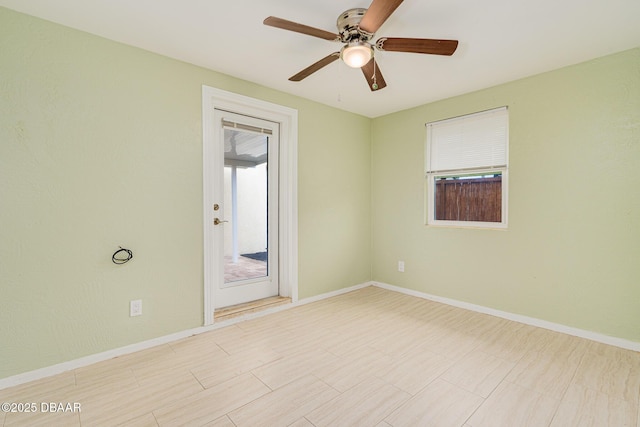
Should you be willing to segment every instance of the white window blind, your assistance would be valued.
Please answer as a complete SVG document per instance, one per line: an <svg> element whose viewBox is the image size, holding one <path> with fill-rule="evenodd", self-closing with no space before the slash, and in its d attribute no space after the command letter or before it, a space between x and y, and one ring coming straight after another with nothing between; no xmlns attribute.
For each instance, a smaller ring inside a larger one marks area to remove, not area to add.
<svg viewBox="0 0 640 427"><path fill-rule="evenodd" d="M507 163L508 127L508 112L506 106L495 109L427 124L427 173L433 173L471 169L485 168L489 169L506 167Z"/></svg>

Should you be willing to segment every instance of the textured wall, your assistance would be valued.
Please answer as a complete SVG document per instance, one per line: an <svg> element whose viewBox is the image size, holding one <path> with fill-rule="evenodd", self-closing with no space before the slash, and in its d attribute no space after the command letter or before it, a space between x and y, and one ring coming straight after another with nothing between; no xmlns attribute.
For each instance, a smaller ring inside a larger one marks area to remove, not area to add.
<svg viewBox="0 0 640 427"><path fill-rule="evenodd" d="M164 57L0 8L0 344L0 378L202 325L203 305L202 149L201 90L203 84L299 109L299 296L306 297L370 280L369 168L370 120ZM134 250L134 259L126 265L116 266L109 259L119 244ZM143 299L143 316L129 318L129 300Z"/></svg>
<svg viewBox="0 0 640 427"><path fill-rule="evenodd" d="M585 63L375 119L372 128L372 179L373 279L424 292L640 342L640 123L640 48ZM508 231L492 230L425 227L424 161L425 123L504 105L509 106L510 122L509 219ZM397 260L405 260L406 273L397 272Z"/></svg>
<svg viewBox="0 0 640 427"><path fill-rule="evenodd" d="M640 249L640 140L640 49L372 120L0 8L0 372L0 378L201 325L203 308L201 90L203 84L291 107L299 110L299 296L304 298L374 279L417 290L629 339L640 341L640 270L637 259ZM449 229L424 227L423 123L507 104L511 115L509 226L507 231ZM119 244L134 249L134 262L114 267L109 258ZM144 300L144 316L129 318L128 301L139 298ZM406 274L396 273L397 259L406 261Z"/></svg>

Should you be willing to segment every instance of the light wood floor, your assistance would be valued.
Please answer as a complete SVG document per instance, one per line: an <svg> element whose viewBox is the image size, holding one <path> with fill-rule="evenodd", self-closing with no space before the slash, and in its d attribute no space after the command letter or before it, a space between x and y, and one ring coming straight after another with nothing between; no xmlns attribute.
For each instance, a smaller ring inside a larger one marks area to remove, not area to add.
<svg viewBox="0 0 640 427"><path fill-rule="evenodd" d="M0 402L80 402L81 413L0 414L0 425L165 426L362 426L431 426L500 427L541 426L564 427L639 426L640 353L629 351L368 286L368 288L241 323L32 383L0 391Z"/></svg>

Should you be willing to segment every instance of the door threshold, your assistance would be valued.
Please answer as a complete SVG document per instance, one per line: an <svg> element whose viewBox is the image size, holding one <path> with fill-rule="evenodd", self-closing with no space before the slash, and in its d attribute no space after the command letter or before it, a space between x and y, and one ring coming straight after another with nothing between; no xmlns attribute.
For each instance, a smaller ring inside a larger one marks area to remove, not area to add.
<svg viewBox="0 0 640 427"><path fill-rule="evenodd" d="M214 310L214 321L222 321L244 315L261 311L281 305L291 303L291 297L274 296L250 302L227 307Z"/></svg>

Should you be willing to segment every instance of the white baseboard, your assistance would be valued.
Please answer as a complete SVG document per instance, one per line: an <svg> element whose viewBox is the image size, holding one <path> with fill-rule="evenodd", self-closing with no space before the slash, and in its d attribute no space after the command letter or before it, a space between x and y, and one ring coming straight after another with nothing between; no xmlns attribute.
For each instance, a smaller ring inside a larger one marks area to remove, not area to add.
<svg viewBox="0 0 640 427"><path fill-rule="evenodd" d="M199 334L235 324L244 321L261 317L266 315L329 298L366 287L374 285L373 281L299 300L295 302L278 306L262 311L241 316L224 321L214 323L213 325L194 328L136 343L129 345L46 367L0 379L0 390L10 387L41 379L100 362L160 345L167 344L190 336Z"/></svg>
<svg viewBox="0 0 640 427"><path fill-rule="evenodd" d="M380 282L372 281L303 299L292 303L279 306L259 312L215 323L213 325L194 328L114 349L31 371L5 378L0 380L0 390L10 387L41 379L110 359L150 348L156 346L170 343L181 339L270 314L330 298L370 286L374 286L412 296L510 320L525 324L575 336L618 347L640 352L640 343L559 324L456 300L433 295Z"/></svg>
<svg viewBox="0 0 640 427"><path fill-rule="evenodd" d="M338 290L311 297L303 299L298 301L296 305L303 305L311 303L333 297L364 288L366 287L375 285L375 282L367 282L360 284L356 285L346 288L338 289Z"/></svg>
<svg viewBox="0 0 640 427"><path fill-rule="evenodd" d="M371 282L374 286L416 297L433 301L464 309L494 316L533 326L587 339L593 341L634 351L640 352L640 342L632 341L616 337L609 336L590 331L572 327L526 316L503 311L469 303L429 294L380 282Z"/></svg>

